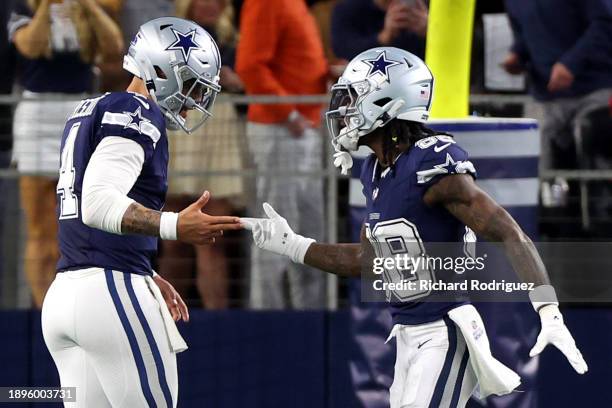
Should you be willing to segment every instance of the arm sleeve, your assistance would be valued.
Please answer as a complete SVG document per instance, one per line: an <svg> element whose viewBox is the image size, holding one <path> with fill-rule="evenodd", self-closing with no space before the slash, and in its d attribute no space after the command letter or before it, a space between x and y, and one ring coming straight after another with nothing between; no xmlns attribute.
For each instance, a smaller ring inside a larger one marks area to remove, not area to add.
<svg viewBox="0 0 612 408"><path fill-rule="evenodd" d="M332 13L331 24L331 33L332 47L334 52L338 57L350 60L363 51L380 45L378 41L378 33L370 34L364 34L360 29L360 24L353 20L354 13L353 7L348 0L337 3Z"/></svg>
<svg viewBox="0 0 612 408"><path fill-rule="evenodd" d="M599 53L609 54L612 50L612 0L578 0L576 6L581 9L586 13L585 17L588 22L588 27L572 48L571 48L560 58L560 62L567 66L574 75L579 74L589 57L596 55Z"/></svg>
<svg viewBox="0 0 612 408"><path fill-rule="evenodd" d="M246 0L242 9L240 30L241 36L236 53L236 71L243 81L249 94L288 95L288 92L276 78L272 71L271 67L276 57L277 48L281 35L282 17L279 13L283 6L282 2L274 1L265 2L256 0ZM295 105L285 104L283 105L273 105L269 107L278 111L278 117L288 117L291 112L296 109Z"/></svg>
<svg viewBox="0 0 612 408"><path fill-rule="evenodd" d="M512 15L508 12L508 16L513 35L513 43L511 47L511 51L517 54L523 63L529 61L529 56L523 36L520 26Z"/></svg>
<svg viewBox="0 0 612 408"><path fill-rule="evenodd" d="M33 14L27 5L24 4L23 1L18 1L11 13L7 26L8 37L10 42L13 42L15 33L18 29L27 25L32 21Z"/></svg>
<svg viewBox="0 0 612 408"><path fill-rule="evenodd" d="M123 216L127 208L135 201L127 196L140 174L144 161L144 150L137 142L123 137L106 136L98 145L91 157L84 175L82 190L82 206L81 210L83 222L88 226L112 233L121 234L121 225Z"/></svg>
<svg viewBox="0 0 612 408"><path fill-rule="evenodd" d="M417 165L416 173L417 177L417 184L428 187L436 183L442 178L448 175L455 174L469 174L476 178L476 171L474 165L469 159L467 152L460 147L453 141L438 140L435 144L424 148L423 157Z"/></svg>

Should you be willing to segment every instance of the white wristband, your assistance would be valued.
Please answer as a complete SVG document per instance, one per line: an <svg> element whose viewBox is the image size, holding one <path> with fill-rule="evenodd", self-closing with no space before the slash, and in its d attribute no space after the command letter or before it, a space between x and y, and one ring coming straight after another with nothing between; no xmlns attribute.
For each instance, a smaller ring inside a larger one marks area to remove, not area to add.
<svg viewBox="0 0 612 408"><path fill-rule="evenodd" d="M541 285L529 292L529 297L533 306L535 311L538 312L543 307L547 305L554 305L558 306L558 302L555 290L551 285Z"/></svg>
<svg viewBox="0 0 612 408"><path fill-rule="evenodd" d="M288 255L289 255L293 262L303 264L305 255L308 249L312 243L317 242L311 238L307 238L297 234L296 235L291 246L288 251Z"/></svg>
<svg viewBox="0 0 612 408"><path fill-rule="evenodd" d="M174 212L162 212L160 220L160 238L166 240L177 240L178 214Z"/></svg>

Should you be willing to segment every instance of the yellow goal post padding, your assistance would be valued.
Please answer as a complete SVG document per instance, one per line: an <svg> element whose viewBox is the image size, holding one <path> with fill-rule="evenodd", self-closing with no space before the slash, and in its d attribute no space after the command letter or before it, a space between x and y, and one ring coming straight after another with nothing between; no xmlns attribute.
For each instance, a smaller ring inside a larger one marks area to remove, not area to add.
<svg viewBox="0 0 612 408"><path fill-rule="evenodd" d="M431 112L431 118L460 118L468 116L469 112L470 68L475 0L431 0L430 4L426 48L426 62L434 76L434 97Z"/></svg>

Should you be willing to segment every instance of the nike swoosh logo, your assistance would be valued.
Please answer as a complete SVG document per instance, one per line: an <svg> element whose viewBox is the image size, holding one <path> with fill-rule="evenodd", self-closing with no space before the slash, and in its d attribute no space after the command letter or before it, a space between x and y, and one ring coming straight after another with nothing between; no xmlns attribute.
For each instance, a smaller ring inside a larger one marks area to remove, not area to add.
<svg viewBox="0 0 612 408"><path fill-rule="evenodd" d="M440 146L434 146L434 150L436 153L440 152L445 149L452 144L450 142Z"/></svg>
<svg viewBox="0 0 612 408"><path fill-rule="evenodd" d="M417 349L419 349L425 344L432 340L433 339L429 339L425 341L419 344L418 343Z"/></svg>

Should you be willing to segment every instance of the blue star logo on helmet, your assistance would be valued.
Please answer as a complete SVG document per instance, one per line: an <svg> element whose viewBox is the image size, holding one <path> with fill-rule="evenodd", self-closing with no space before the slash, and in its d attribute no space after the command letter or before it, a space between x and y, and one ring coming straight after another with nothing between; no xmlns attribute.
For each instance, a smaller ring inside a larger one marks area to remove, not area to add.
<svg viewBox="0 0 612 408"><path fill-rule="evenodd" d="M178 31L174 29L172 29L175 36L175 42L165 49L169 51L176 50L181 50L186 63L188 62L191 51L201 49L201 46L195 41L195 37L196 31L192 30L185 34Z"/></svg>
<svg viewBox="0 0 612 408"><path fill-rule="evenodd" d="M370 65L370 69L367 75L369 77L374 75L378 73L384 76L388 82L388 69L393 66L401 64L401 62L393 60L388 60L386 57L386 51L382 51L376 59L371 59L363 60L364 63Z"/></svg>

